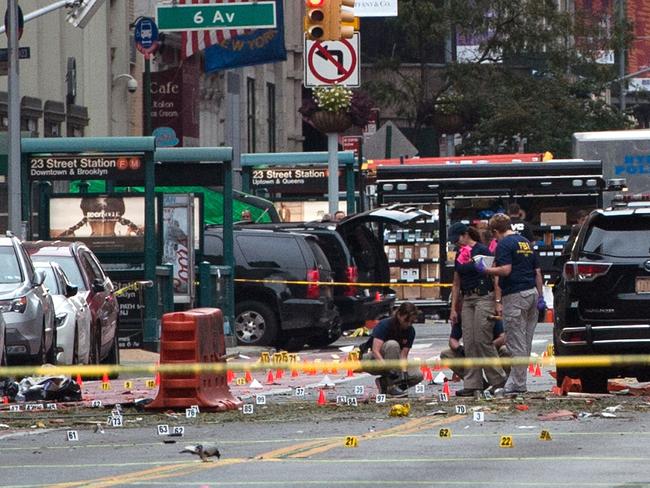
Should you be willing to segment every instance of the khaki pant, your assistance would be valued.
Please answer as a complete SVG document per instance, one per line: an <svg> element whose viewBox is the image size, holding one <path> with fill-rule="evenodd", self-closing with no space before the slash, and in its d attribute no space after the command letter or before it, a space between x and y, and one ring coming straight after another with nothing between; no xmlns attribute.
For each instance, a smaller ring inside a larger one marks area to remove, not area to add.
<svg viewBox="0 0 650 488"><path fill-rule="evenodd" d="M506 345L514 357L529 357L531 353L533 337L538 318L538 312L537 307L538 291L534 288L527 290L503 296L503 303L504 325L506 333ZM522 392L527 390L527 365L512 366L506 385L506 391L513 391Z"/></svg>
<svg viewBox="0 0 650 488"><path fill-rule="evenodd" d="M394 385L401 383L402 379L400 370L380 371L373 368L366 368L366 371L370 373L379 375L386 380L386 384L388 388ZM386 360L399 360L401 349L398 342L394 340L388 340L382 345L381 350L382 357ZM423 380L423 376L420 370L416 367L409 367L407 371L408 373L408 386L411 387L419 383ZM364 359L369 359L372 357L370 352L367 357L364 354Z"/></svg>
<svg viewBox="0 0 650 488"><path fill-rule="evenodd" d="M495 305L493 292L483 296L473 295L467 295L463 297L461 316L462 320L462 332L465 355L469 358L498 358L498 353L493 344L493 338L494 322L488 318L495 313ZM497 385L505 381L507 376L500 365L482 368L468 368L464 375L464 389L483 389L483 372L490 385Z"/></svg>
<svg viewBox="0 0 650 488"><path fill-rule="evenodd" d="M464 359L465 355L457 352L450 348L446 349L440 353L440 359ZM511 358L512 354L506 346L501 346L497 352L500 358ZM456 367L450 368L452 372L463 378L465 377L465 368L461 366L454 366ZM507 377L510 373L510 365L502 366L504 372Z"/></svg>

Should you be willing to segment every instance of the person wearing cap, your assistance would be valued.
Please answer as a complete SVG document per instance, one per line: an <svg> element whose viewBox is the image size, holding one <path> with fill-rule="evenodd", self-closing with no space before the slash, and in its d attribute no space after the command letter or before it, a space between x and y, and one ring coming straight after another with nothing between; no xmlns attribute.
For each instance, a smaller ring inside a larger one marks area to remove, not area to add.
<svg viewBox="0 0 650 488"><path fill-rule="evenodd" d="M497 308L497 315L503 315L506 334L506 345L514 357L530 357L534 332L539 314L546 306L542 292L543 283L538 260L530 242L525 238L512 230L510 217L503 214L496 214L490 220L489 225L498 240L494 265L488 268L477 263L477 269L489 275L498 277ZM523 365L512 365L504 390L506 395L522 393L527 391L527 366Z"/></svg>
<svg viewBox="0 0 650 488"><path fill-rule="evenodd" d="M497 358L498 354L493 344L493 323L490 318L495 315L494 287L493 280L477 271L474 260L475 256L491 256L489 249L480 242L480 236L477 230L458 221L449 228L448 240L459 248L455 259L450 320L453 325L461 322L465 355L469 358ZM483 390L483 374L484 372L491 389L502 388L506 380L506 374L500 365L481 368L468 368L465 373L463 389L456 392L456 396L475 396ZM460 310L460 321L458 311Z"/></svg>

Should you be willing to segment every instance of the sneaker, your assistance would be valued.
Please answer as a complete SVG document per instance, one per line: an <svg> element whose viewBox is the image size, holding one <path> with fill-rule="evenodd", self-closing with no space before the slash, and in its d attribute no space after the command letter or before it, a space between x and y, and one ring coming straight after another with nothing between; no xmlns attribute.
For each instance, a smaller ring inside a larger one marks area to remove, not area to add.
<svg viewBox="0 0 650 488"><path fill-rule="evenodd" d="M381 377L376 378L375 383L377 387L379 395L380 394L386 394L387 392L387 381L385 377L381 376Z"/></svg>
<svg viewBox="0 0 650 488"><path fill-rule="evenodd" d="M387 390L386 394L389 396L398 398L405 397L409 394L405 391L400 388L396 386L392 386Z"/></svg>
<svg viewBox="0 0 650 488"><path fill-rule="evenodd" d="M468 389L464 388L455 392L455 396L462 397L474 397L478 393L480 394L481 390L479 389Z"/></svg>
<svg viewBox="0 0 650 488"><path fill-rule="evenodd" d="M489 386L484 390L487 391L494 396L497 391L502 390L501 392L502 394L505 387L506 380L503 381L497 384Z"/></svg>

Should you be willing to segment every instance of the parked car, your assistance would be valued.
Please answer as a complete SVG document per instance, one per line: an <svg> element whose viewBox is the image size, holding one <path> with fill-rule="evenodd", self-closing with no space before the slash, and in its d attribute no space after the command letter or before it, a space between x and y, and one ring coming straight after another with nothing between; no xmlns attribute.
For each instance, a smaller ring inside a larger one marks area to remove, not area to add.
<svg viewBox="0 0 650 488"><path fill-rule="evenodd" d="M650 354L650 198L636 202L633 198L610 209L593 211L581 228L563 269L563 276L554 290L554 306L555 310L554 339L556 356L567 356L589 354ZM557 373L558 386L568 376L580 378L585 392L606 392L608 378L622 375L636 376L640 381L650 381L650 368L646 365L639 365L626 368L558 368Z"/></svg>
<svg viewBox="0 0 650 488"><path fill-rule="evenodd" d="M0 313L0 366L6 366L7 364L6 339L6 325L2 313Z"/></svg>
<svg viewBox="0 0 650 488"><path fill-rule="evenodd" d="M37 262L33 263L36 270L42 270L45 274L45 285L48 289L52 297L54 305L57 342L57 364L88 364L90 353L90 332L92 316L85 298L78 291L77 286L71 284L60 265L55 262Z"/></svg>
<svg viewBox="0 0 650 488"><path fill-rule="evenodd" d="M35 271L33 265L20 240L9 232L0 239L0 308L7 326L6 345L8 356L12 363L23 362L25 359L34 364L55 363L56 357L56 330L54 324L54 306L51 296L43 284L44 274L40 271Z"/></svg>
<svg viewBox="0 0 650 488"><path fill-rule="evenodd" d="M108 364L119 364L119 351L117 323L119 309L114 287L111 281L104 272L94 253L85 244L78 242L50 241L38 241L34 242L26 242L25 246L34 262L56 262L64 271L70 282L77 287L79 293L87 302L91 315L89 363L94 364L102 362Z"/></svg>
<svg viewBox="0 0 650 488"><path fill-rule="evenodd" d="M339 222L299 222L275 224L242 224L241 228L248 228L270 229L305 233L317 236L319 245L327 257L333 270L335 281L343 283L388 283L390 279L389 265L382 242L368 225L373 224L387 224L405 226L424 218L431 218L429 213L413 206L394 205L352 215ZM334 301L340 314L342 331L362 326L368 321L377 319L389 315L395 302L395 295L390 288L382 286L334 286ZM318 347L334 342L331 337L315 336L309 339L308 344Z"/></svg>
<svg viewBox="0 0 650 488"><path fill-rule="evenodd" d="M235 319L234 330L239 343L249 345L275 345L294 348L303 346L307 338L315 335L340 336L340 321L338 312L334 304L332 287L315 284L333 280L333 273L328 260L313 235L268 230L236 229L234 235L235 279L315 282L312 284L293 284L242 282L235 282ZM208 227L204 234L204 258L213 264L223 264L222 227Z"/></svg>

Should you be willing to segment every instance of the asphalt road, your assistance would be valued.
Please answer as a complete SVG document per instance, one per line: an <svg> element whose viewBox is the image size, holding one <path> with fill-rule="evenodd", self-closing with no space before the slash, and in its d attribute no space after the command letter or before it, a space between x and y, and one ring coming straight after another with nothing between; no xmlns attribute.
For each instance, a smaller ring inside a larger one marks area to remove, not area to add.
<svg viewBox="0 0 650 488"><path fill-rule="evenodd" d="M529 394L520 399L468 400L452 397L448 403L436 401L435 387L426 387L430 395L411 395L412 414L400 419L387 415L395 400L385 405L361 402L358 407L329 405L318 407L312 398L299 402L290 395L267 395L268 407L255 406L255 413L201 414L198 420L167 416L152 417L129 411L125 427L104 427L104 433L94 432L93 427L71 418L84 412L72 412L58 429L29 429L0 436L0 485L7 487L34 487L183 486L203 488L225 486L371 486L404 487L416 486L521 487L539 486L650 487L650 448L648 428L650 405L644 398L620 397L575 399L551 397L547 393L553 381L547 373L539 378L529 378ZM420 349L446 347L448 325L419 326L413 355ZM179 453L183 446L201 442L217 442L222 458L206 464L193 455ZM540 355L550 340L550 325L539 325L533 348ZM158 435L156 425L185 426L183 438L166 438ZM336 386L336 394L352 394L353 385L372 382L372 377L362 376ZM539 415L564 409L570 411L569 420L544 421ZM358 447L344 447L347 435L357 437ZM77 430L79 441L67 441L67 430ZM510 436L513 447L501 447L502 436ZM468 414L456 414L457 405L465 405ZM539 439L542 430L549 432L550 440ZM483 421L474 420L474 411L483 413ZM450 437L440 437L440 429L448 429ZM360 339L342 339L339 345Z"/></svg>

